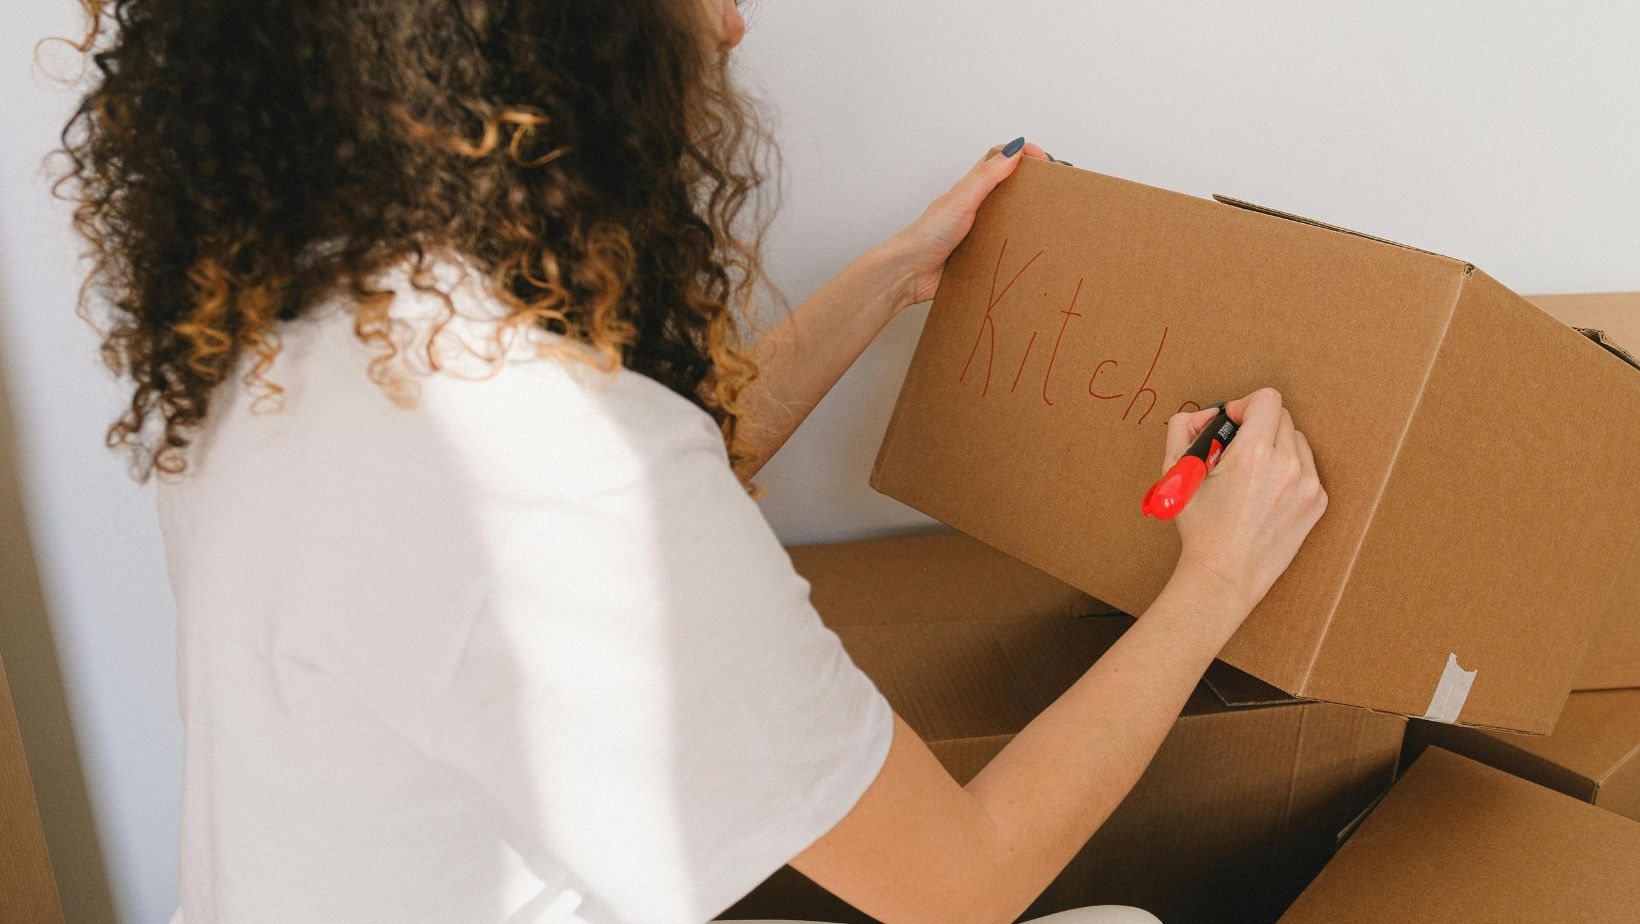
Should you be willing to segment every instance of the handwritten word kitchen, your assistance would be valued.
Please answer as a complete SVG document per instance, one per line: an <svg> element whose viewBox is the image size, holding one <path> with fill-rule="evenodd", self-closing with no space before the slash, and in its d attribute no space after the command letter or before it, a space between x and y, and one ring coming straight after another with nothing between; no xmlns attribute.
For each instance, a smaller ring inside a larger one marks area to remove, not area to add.
<svg viewBox="0 0 1640 924"><path fill-rule="evenodd" d="M1058 365L1059 348L1073 320L1085 317L1076 308L1086 279L1079 279L1065 306L1057 312L1062 318L1042 373L1040 395L1044 403L1053 407L1057 398L1082 398L1081 374L1087 373L1085 394L1098 401L1121 402L1122 420L1142 424L1151 414L1161 397L1149 384L1165 350L1169 328L1163 325L1154 355L1141 378L1134 375L1139 363L1134 361L1124 373L1122 360L1114 357L1101 358L1091 369L1071 370ZM981 397L988 394L996 361L996 345L998 324L1019 324L1019 308L1008 311L1002 300L1045 251L1040 249L1026 260L999 291L997 287L1009 243L1004 239L994 267L988 299L972 348L957 381L966 385L971 371L979 384ZM1041 330L1032 330L1007 390L1016 393ZM983 357L983 379L975 360L983 343L986 351ZM1202 405L1186 400L1177 410L1200 410ZM1137 377L1137 387L1130 388Z"/></svg>

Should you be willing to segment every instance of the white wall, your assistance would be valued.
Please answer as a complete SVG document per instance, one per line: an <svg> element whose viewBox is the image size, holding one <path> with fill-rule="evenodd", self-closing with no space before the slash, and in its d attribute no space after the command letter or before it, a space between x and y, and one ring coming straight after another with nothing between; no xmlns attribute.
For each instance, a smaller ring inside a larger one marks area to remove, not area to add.
<svg viewBox="0 0 1640 924"><path fill-rule="evenodd" d="M8 0L0 44L0 119L6 134L0 149L0 366L12 404L25 509L86 779L86 786L121 921L162 923L175 902L177 816L182 736L176 701L173 618L149 491L138 491L119 459L102 448L102 432L124 398L100 365L92 332L74 316L77 245L69 233L65 211L47 196L39 165L73 106L72 95L30 68L35 41L46 35L74 35L81 30L77 4L60 0ZM89 923L106 899L99 896L101 871L64 863L80 853L61 839L80 834L53 826L71 814L48 814L41 806L68 912ZM26 743L57 731L33 725L19 710ZM36 778L66 771L64 767L31 767ZM17 554L9 544L0 554Z"/></svg>
<svg viewBox="0 0 1640 924"><path fill-rule="evenodd" d="M1238 3L1097 3L1080 0L755 0L741 66L776 108L789 183L771 245L770 266L791 297L800 299L856 253L908 221L988 147L1024 133L1076 165L1194 194L1227 193L1468 259L1522 292L1640 289L1640 75L1630 51L1640 31L1640 3L1243 0ZM70 101L25 73L34 37L73 29L67 0L12 0L0 65L8 140L0 156L0 366L11 383L31 526L118 904L127 921L161 921L173 902L179 736L174 700L171 615L146 492L134 490L99 438L120 397L95 366L92 339L69 311L77 279L62 211L46 201L34 172ZM925 311L907 311L866 354L760 479L771 487L763 507L784 539L799 542L886 532L927 521L870 490L864 482Z"/></svg>

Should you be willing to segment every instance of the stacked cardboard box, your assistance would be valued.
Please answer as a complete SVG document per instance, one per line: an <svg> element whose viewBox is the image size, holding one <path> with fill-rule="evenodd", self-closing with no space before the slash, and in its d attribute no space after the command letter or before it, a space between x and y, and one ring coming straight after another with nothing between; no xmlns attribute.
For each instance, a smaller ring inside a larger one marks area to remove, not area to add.
<svg viewBox="0 0 1640 924"><path fill-rule="evenodd" d="M1436 745L1640 822L1640 689L1574 692L1554 732L1547 736L1527 736L1417 722L1409 731L1403 763L1411 763L1427 746Z"/></svg>
<svg viewBox="0 0 1640 924"><path fill-rule="evenodd" d="M1581 924L1634 924L1640 914L1640 824L1434 747L1425 753L1282 918L1282 924L1330 924L1459 921L1474 924L1518 922L1577 922Z"/></svg>
<svg viewBox="0 0 1640 924"><path fill-rule="evenodd" d="M1468 263L1238 201L1200 199L1030 159L991 196L947 268L871 473L873 487L965 533L793 549L819 609L860 664L958 779L970 778L1113 641L1124 624L1094 599L1142 613L1167 580L1179 551L1175 529L1140 517L1138 499L1159 470L1168 416L1274 384L1311 442L1332 503L1302 551L1221 655L1246 675L1215 665L1136 790L1028 913L1106 902L1137 904L1176 922L1275 920L1347 832L1358 831L1283 920L1640 920L1640 826L1616 813L1640 815L1640 688L1640 643L1640 498L1632 473L1640 442L1640 295L1520 297ZM866 921L788 869L748 897L731 916ZM1393 782L1385 757L1403 737L1402 717L1413 717L1408 760L1432 740L1518 774L1518 778L1431 748L1375 812L1357 812Z"/></svg>
<svg viewBox="0 0 1640 924"><path fill-rule="evenodd" d="M0 921L33 922L62 922L63 916L3 662L0 660Z"/></svg>
<svg viewBox="0 0 1640 924"><path fill-rule="evenodd" d="M1273 920L1329 857L1340 829L1389 786L1402 740L1405 719L1331 704L1298 701L1229 667L1216 664L1131 795L1030 910L1033 916L1096 903L1122 903L1146 907L1167 921L1240 922ZM958 533L944 533L792 548L793 563L810 582L814 604L857 662L958 781L966 782L1109 648L1131 621L1124 615L1097 615L1106 608L1079 591ZM871 921L787 867L722 916L728 918L780 918L845 923Z"/></svg>

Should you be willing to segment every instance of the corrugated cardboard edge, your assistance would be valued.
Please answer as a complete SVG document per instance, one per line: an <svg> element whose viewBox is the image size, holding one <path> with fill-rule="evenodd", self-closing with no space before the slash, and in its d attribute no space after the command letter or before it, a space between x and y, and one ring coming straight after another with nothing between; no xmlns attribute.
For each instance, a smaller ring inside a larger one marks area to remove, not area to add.
<svg viewBox="0 0 1640 924"><path fill-rule="evenodd" d="M1640 360L1627 349L1612 339L1603 330L1573 326L1574 329L1622 360L1635 368L1640 370Z"/></svg>
<svg viewBox="0 0 1640 924"><path fill-rule="evenodd" d="M1388 794L1388 789L1370 801L1368 805L1343 828L1338 833L1335 838L1335 850L1343 844L1366 820Z"/></svg>

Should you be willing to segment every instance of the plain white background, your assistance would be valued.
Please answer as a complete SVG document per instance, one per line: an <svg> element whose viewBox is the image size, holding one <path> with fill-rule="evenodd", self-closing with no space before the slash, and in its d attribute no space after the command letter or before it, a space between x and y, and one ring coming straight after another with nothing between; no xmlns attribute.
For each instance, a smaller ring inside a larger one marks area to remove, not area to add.
<svg viewBox="0 0 1640 924"><path fill-rule="evenodd" d="M909 221L989 147L1024 133L1076 165L1197 195L1223 192L1470 260L1521 292L1640 289L1640 73L1632 53L1640 33L1640 5L1614 2L1435 2L1252 0L1236 3L1097 3L1084 0L755 0L740 63L749 86L770 102L786 163L784 198L768 251L774 278L798 301L859 252ZM0 151L0 364L13 402L25 506L117 906L125 922L162 922L174 907L181 734L175 701L173 620L148 490L136 488L100 439L124 395L96 362L94 337L73 314L77 246L39 171L74 98L30 68L36 38L77 30L77 5L66 0L11 0L0 46L0 82L6 140ZM771 489L763 507L785 541L804 542L885 533L928 521L866 487L867 474L926 310L913 309L893 323L759 478ZM58 871L71 892L75 874Z"/></svg>

